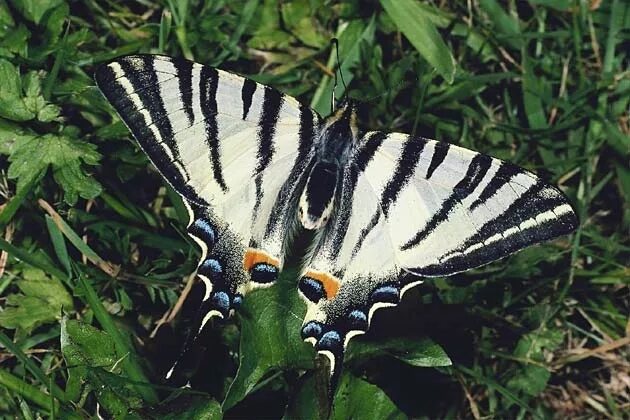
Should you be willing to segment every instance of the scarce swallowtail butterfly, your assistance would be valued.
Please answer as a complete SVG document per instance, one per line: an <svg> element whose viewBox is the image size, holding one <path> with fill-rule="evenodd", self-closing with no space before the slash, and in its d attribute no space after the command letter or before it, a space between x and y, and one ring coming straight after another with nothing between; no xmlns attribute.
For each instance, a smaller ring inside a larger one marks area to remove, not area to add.
<svg viewBox="0 0 630 420"><path fill-rule="evenodd" d="M98 68L95 75L97 85L117 111L153 164L183 199L190 214L188 232L202 250L197 274L205 287L198 333L211 317L227 318L250 290L272 286L283 267L290 237L297 224L319 231L296 287L308 306L300 334L329 359L333 383L337 380L346 346L352 337L367 332L375 309L397 305L405 291L429 277L447 276L489 263L532 244L570 233L577 227L577 218L565 195L530 172L509 163L455 145L400 133L364 132L357 127L355 106L347 100L326 118L275 89L225 71L181 59L152 55L134 55L119 58Z"/></svg>

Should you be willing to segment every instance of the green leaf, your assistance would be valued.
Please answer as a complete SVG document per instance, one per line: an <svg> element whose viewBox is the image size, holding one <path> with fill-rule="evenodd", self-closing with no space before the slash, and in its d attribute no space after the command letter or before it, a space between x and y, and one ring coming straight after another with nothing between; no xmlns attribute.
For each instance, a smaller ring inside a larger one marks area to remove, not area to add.
<svg viewBox="0 0 630 420"><path fill-rule="evenodd" d="M403 419L407 418L394 404L384 392L376 386L354 376L350 374L345 374L342 378L341 382L335 396L334 403L331 415L332 419L389 419Z"/></svg>
<svg viewBox="0 0 630 420"><path fill-rule="evenodd" d="M311 2L308 0L297 0L286 3L282 3L281 10L283 21L287 28L301 41L305 44L317 48L324 47L329 40L323 33L311 7Z"/></svg>
<svg viewBox="0 0 630 420"><path fill-rule="evenodd" d="M0 116L9 119L17 121L26 121L35 118L43 122L48 122L53 120L59 116L60 108L55 105L47 103L42 95L41 80L42 75L33 71L29 72L21 78L19 70L8 61L0 59L0 80L7 81L0 86Z"/></svg>
<svg viewBox="0 0 630 420"><path fill-rule="evenodd" d="M16 9L27 19L37 24L41 21L42 17L50 10L65 2L63 0L11 0L11 2Z"/></svg>
<svg viewBox="0 0 630 420"><path fill-rule="evenodd" d="M279 22L280 18L278 3L274 0L265 0L262 6L258 8L254 20L257 24L252 38L247 43L251 48L262 49L266 49L285 48L289 46L293 38L286 32L281 30Z"/></svg>
<svg viewBox="0 0 630 420"><path fill-rule="evenodd" d="M61 348L68 365L73 366L79 366L98 367L115 372L120 372L120 366L114 367L119 358L117 355L113 339L108 334L89 325L75 320L68 320L64 318L61 324Z"/></svg>
<svg viewBox="0 0 630 420"><path fill-rule="evenodd" d="M86 199L93 198L101 194L102 186L82 169L82 163L90 165L96 165L101 157L95 146L65 135L46 134L42 136L26 138L14 144L12 153L10 158L11 164L8 171L9 178L18 179L18 190L22 187L34 176L44 171L51 165L54 178L64 191L64 200L70 204L74 204L80 196Z"/></svg>
<svg viewBox="0 0 630 420"><path fill-rule="evenodd" d="M396 25L409 41L416 49L439 74L449 83L453 82L456 68L454 57L424 9L414 0L380 0L381 4L387 13Z"/></svg>
<svg viewBox="0 0 630 420"><path fill-rule="evenodd" d="M531 396L536 396L544 390L551 376L549 370L543 366L533 364L534 362L545 363L545 352L550 353L557 349L562 343L564 335L562 331L553 329L539 329L524 335L518 342L513 354L516 358L524 360L524 362L507 382L507 387L515 391L519 391Z"/></svg>
<svg viewBox="0 0 630 420"><path fill-rule="evenodd" d="M0 314L0 326L11 329L20 329L20 334L29 332L41 325L52 322L60 318L62 308L70 311L73 307L72 298L58 278L47 276L44 271L33 268L25 268L22 273L22 278L16 282L22 294L13 294L8 296L5 309Z"/></svg>
<svg viewBox="0 0 630 420"><path fill-rule="evenodd" d="M451 360L441 346L428 338L417 340L406 338L399 338L380 342L373 342L359 341L351 343L348 348L347 361L352 361L365 360L382 355L389 355L398 359L410 365L420 367L431 367L448 366L452 365Z"/></svg>
<svg viewBox="0 0 630 420"><path fill-rule="evenodd" d="M275 371L299 368L303 369L312 367L315 356L312 346L302 341L299 333L305 311L305 305L295 290L296 269L286 269L273 287L258 290L246 296L241 314L241 333L239 369L230 387L223 403L223 410L229 409L251 392L263 377Z"/></svg>
<svg viewBox="0 0 630 420"><path fill-rule="evenodd" d="M143 405L142 399L135 389L126 378L119 376L121 369L120 357L117 352L114 341L110 335L91 326L77 321L63 319L61 327L61 349L68 367L69 375L66 391L69 397L75 399L79 397L83 387L93 391L99 402L107 412L118 418Z"/></svg>
<svg viewBox="0 0 630 420"><path fill-rule="evenodd" d="M215 400L205 397L197 396L184 395L165 406L160 406L160 412L165 413L158 418L165 420L194 419L205 420L219 420L223 418L220 404Z"/></svg>
<svg viewBox="0 0 630 420"><path fill-rule="evenodd" d="M403 419L407 418L380 388L361 379L349 373L344 373L334 397L332 410L329 417L316 396L321 392L321 386L318 382L318 377L309 374L302 383L294 399L289 405L283 418L287 420L297 418L307 420L342 419Z"/></svg>
<svg viewBox="0 0 630 420"><path fill-rule="evenodd" d="M95 317L103 328L105 332L109 335L116 349L116 353L121 359L121 367L126 375L136 384L133 388L139 394L143 396L144 400L150 403L156 403L158 400L157 395L149 383L139 363L137 356L134 351L131 341L118 327L99 299L94 289L83 276L79 276L79 282L83 288L84 298L86 302L90 305Z"/></svg>
<svg viewBox="0 0 630 420"><path fill-rule="evenodd" d="M3 80L0 84L0 117L16 121L26 121L34 118L36 115L25 102L22 92L22 83L19 70L10 62L4 59L0 59L0 80Z"/></svg>
<svg viewBox="0 0 630 420"><path fill-rule="evenodd" d="M513 375L507 382L506 386L512 390L522 392L530 396L534 397L540 394L546 387L548 382L551 377L551 373L544 367L533 365L526 365L519 368L516 374Z"/></svg>

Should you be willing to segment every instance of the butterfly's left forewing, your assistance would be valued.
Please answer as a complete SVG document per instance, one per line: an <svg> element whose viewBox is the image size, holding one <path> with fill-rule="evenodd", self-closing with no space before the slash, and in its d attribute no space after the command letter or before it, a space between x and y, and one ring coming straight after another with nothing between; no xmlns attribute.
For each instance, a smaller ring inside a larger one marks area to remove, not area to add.
<svg viewBox="0 0 630 420"><path fill-rule="evenodd" d="M315 112L273 88L261 85L237 75L185 60L153 55L137 55L119 58L98 68L94 76L98 86L129 128L140 145L163 176L182 197L190 213L188 231L202 251L197 273L207 288L203 300L198 330L213 316L224 317L239 304L243 295L253 288L271 285L282 268L287 238L294 219L297 191L303 183L305 174L314 156L319 117Z"/></svg>
<svg viewBox="0 0 630 420"><path fill-rule="evenodd" d="M319 242L300 282L300 289L309 306L302 332L304 338L312 342L338 366L349 338L367 331L373 312L378 308L396 305L405 291L426 277L447 276L489 263L525 247L573 231L576 226L575 214L562 193L530 172L494 158L446 143L395 133L370 132L365 135L345 170L342 192L336 215Z"/></svg>

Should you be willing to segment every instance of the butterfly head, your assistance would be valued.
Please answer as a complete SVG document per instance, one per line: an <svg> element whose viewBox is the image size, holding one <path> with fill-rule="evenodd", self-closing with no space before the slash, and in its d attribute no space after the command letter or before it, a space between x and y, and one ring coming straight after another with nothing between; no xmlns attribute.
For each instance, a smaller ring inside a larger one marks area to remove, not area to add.
<svg viewBox="0 0 630 420"><path fill-rule="evenodd" d="M330 115L324 120L322 133L327 137L339 137L340 139L346 139L350 138L354 140L359 136L358 121L357 115L358 109L357 103L348 98L344 98L339 104L332 114Z"/></svg>

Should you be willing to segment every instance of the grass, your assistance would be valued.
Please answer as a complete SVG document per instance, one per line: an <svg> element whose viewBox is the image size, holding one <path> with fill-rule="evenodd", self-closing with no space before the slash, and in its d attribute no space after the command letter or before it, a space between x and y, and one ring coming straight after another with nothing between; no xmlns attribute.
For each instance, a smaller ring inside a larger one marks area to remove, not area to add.
<svg viewBox="0 0 630 420"><path fill-rule="evenodd" d="M320 363L297 336L304 308L295 294L295 272L289 270L277 287L252 294L240 315L209 330L185 364L192 388L184 391L161 380L193 321L200 292L193 286L183 307L178 298L191 278L199 252L185 234L185 211L175 193L166 187L95 87L91 76L96 64L123 54L147 52L181 56L243 74L276 87L327 115L336 60L328 42L336 36L348 95L367 104L362 123L366 128L410 132L463 145L532 169L564 190L579 213L581 223L574 235L532 248L473 272L433 281L409 293L397 309L379 312L368 335L353 341L333 411L333 418L590 417L624 418L630 411L630 299L629 286L630 170L630 73L628 69L630 6L624 1L533 0L529 2L468 1L460 2L295 0L280 2L256 0L218 1L113 2L48 0L36 2L0 1L0 193L4 201L0 206L0 414L9 417L94 417L97 405L115 417L249 417L326 418Z"/></svg>

